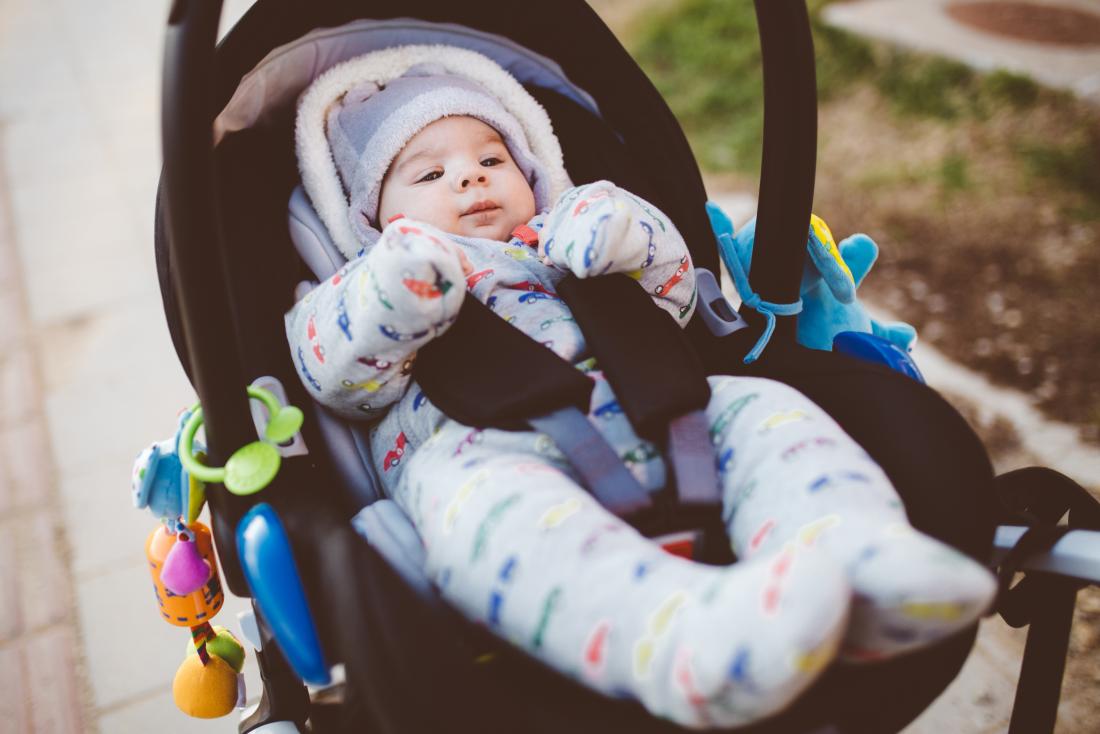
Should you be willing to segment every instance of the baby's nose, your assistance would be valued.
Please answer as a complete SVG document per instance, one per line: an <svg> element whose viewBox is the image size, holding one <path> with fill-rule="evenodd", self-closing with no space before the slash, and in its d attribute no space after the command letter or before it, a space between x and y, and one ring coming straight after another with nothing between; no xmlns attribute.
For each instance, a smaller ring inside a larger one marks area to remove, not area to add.
<svg viewBox="0 0 1100 734"><path fill-rule="evenodd" d="M460 188L464 190L475 183L480 184L486 183L487 178L483 170L482 171L470 172L464 172L458 176L457 180Z"/></svg>

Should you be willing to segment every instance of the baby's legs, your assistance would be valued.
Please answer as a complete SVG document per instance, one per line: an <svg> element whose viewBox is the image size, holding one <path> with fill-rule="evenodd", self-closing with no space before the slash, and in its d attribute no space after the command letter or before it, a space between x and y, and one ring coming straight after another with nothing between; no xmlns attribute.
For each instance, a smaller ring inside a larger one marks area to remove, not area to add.
<svg viewBox="0 0 1100 734"><path fill-rule="evenodd" d="M842 652L852 658L883 657L929 643L973 622L987 607L995 590L994 577L983 567L953 549L912 529L896 492L879 466L822 410L799 392L781 383L761 378L710 378L713 395L707 411L722 481L726 517L736 555L743 560L772 552L790 542L818 547L843 565L854 591L851 623Z"/></svg>
<svg viewBox="0 0 1100 734"><path fill-rule="evenodd" d="M601 507L569 477L565 466L546 453L545 438L534 433L480 432L449 422L417 451L404 470L395 498L414 522L427 549L427 570L445 597L471 617L564 672L605 693L636 698L653 712L687 725L730 725L755 720L780 709L806 687L833 655L843 633L850 591L837 567L815 551L789 547L728 568L703 566L669 555Z"/></svg>

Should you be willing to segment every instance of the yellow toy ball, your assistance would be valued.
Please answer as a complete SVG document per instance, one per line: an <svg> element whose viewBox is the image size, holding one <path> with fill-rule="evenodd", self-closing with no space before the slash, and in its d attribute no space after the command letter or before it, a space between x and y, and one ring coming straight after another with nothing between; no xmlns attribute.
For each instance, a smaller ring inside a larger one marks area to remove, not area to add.
<svg viewBox="0 0 1100 734"><path fill-rule="evenodd" d="M215 718L227 715L234 710L238 697L237 673L227 662L215 656L210 656L208 664L204 666L197 654L187 656L177 671L173 683L173 696L176 706L187 715L197 718Z"/></svg>

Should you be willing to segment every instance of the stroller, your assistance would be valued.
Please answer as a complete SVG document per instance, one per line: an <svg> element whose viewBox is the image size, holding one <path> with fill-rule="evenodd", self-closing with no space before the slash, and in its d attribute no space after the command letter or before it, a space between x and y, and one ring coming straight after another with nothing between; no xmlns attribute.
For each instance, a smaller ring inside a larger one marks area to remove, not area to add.
<svg viewBox="0 0 1100 734"><path fill-rule="evenodd" d="M995 478L982 444L962 418L929 387L879 362L801 347L795 342L794 319L730 307L709 275L720 269L702 181L684 136L664 101L587 4L562 0L540 19L502 0L471 3L259 0L215 49L220 1L176 0L170 13L164 80L164 167L157 204L156 248L164 306L177 353L202 402L210 464L220 464L257 435L244 386L261 380L307 413L300 438L284 448L280 471L262 493L241 496L214 484L208 490L214 537L227 586L236 594L254 599L264 690L258 707L241 721L240 732L316 731L680 732L629 701L604 699L470 624L436 595L419 569L413 528L373 480L364 427L342 423L309 400L286 344L281 320L300 281L327 277L342 263L299 190L293 140L295 98L318 74L343 59L392 44L445 43L479 50L507 68L549 112L575 183L608 178L654 202L677 223L700 277L699 308L685 332L662 320L642 290L621 276L563 282L561 289L638 434L667 446L676 419L706 404L706 374L759 374L791 384L831 414L882 466L904 499L913 525L1000 570L1004 588L998 608L1012 624L1032 624L1011 731L1052 731L1076 590L1100 578L1100 508L1081 487L1048 469L1028 469ZM763 303L797 301L814 181L816 110L812 44L803 0L756 0L764 61L766 125L753 280ZM588 380L468 298L452 329L421 351L412 373L423 390L446 414L471 426L516 429L546 415L587 404ZM896 732L918 715L955 677L974 643L975 627L927 649L882 664L831 668L793 707L745 732ZM649 507L626 518L651 537L689 530L704 561L729 562L715 503L681 485L665 488ZM524 390L500 395L501 373L519 370L533 378ZM746 366L743 357L774 322L774 336L760 359ZM310 695L302 682L324 687L336 664L343 664L344 682ZM1014 574L1032 571L1010 589ZM646 171L633 164L645 152ZM502 343L510 359L493 355Z"/></svg>

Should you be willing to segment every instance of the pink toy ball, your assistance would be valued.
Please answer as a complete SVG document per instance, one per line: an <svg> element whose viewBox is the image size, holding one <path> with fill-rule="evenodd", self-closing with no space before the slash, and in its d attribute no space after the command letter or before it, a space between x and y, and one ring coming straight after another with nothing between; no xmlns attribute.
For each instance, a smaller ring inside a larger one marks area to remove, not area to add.
<svg viewBox="0 0 1100 734"><path fill-rule="evenodd" d="M186 596L203 587L211 576L211 565L202 558L189 531L184 530L179 533L178 540L168 553L161 571L161 580L167 590L179 596Z"/></svg>

